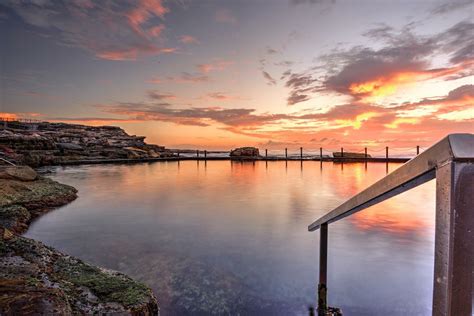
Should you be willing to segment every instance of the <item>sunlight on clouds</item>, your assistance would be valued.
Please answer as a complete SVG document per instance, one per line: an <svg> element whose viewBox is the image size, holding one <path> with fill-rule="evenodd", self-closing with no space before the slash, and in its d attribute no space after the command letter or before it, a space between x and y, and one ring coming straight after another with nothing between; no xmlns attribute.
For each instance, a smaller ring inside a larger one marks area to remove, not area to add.
<svg viewBox="0 0 474 316"><path fill-rule="evenodd" d="M470 120L474 119L474 105L469 108L464 110L455 111L438 115L436 116L440 119L444 120L459 121ZM474 130L474 125L473 128Z"/></svg>
<svg viewBox="0 0 474 316"><path fill-rule="evenodd" d="M417 118L398 118L396 119L390 123L386 124L383 125L386 127L392 129L396 129L402 124L416 124L420 122L421 121Z"/></svg>
<svg viewBox="0 0 474 316"><path fill-rule="evenodd" d="M352 127L355 129L360 129L362 126L362 124L372 118L379 116L379 114L374 112L366 112L368 113L363 113L356 116L354 120L342 120L338 119L334 122L340 126L338 127Z"/></svg>

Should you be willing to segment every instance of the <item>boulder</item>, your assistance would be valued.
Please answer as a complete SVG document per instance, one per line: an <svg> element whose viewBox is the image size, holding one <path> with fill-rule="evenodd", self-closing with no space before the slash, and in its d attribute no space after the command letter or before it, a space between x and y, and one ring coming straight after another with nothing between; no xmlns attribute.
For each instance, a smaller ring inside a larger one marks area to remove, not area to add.
<svg viewBox="0 0 474 316"><path fill-rule="evenodd" d="M35 170L34 171L31 167L25 166L11 166L6 168L2 171L0 171L0 179L11 179L23 181L32 181L37 180L38 176Z"/></svg>
<svg viewBox="0 0 474 316"><path fill-rule="evenodd" d="M250 158L258 158L260 157L259 153L259 149L254 147L241 147L235 149L230 152L230 157L233 158L241 159Z"/></svg>

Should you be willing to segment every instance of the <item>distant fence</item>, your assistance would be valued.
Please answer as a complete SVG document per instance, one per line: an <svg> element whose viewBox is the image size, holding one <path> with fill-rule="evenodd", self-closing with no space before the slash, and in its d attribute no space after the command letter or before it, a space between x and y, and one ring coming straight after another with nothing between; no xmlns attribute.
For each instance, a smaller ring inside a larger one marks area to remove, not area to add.
<svg viewBox="0 0 474 316"><path fill-rule="evenodd" d="M301 147L297 149L291 149L287 148L281 149L260 149L260 155L262 159L271 160L323 160L327 159L334 160L348 160L353 159L362 160L366 159L369 160L378 159L376 160L407 159L418 155L425 149L419 146L411 147L405 147L391 148L386 146L381 148L376 148L364 147L363 149L355 150L353 149L347 150L342 147L335 149L326 149L322 147L315 149L305 149ZM174 149L171 151L181 158L195 158L199 159L226 158L230 157L230 151L187 150L182 150Z"/></svg>

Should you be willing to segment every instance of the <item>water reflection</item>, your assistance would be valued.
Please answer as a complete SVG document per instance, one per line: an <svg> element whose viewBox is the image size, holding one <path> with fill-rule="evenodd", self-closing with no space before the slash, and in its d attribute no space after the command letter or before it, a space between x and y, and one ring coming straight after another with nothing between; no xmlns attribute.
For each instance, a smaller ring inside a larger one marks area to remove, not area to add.
<svg viewBox="0 0 474 316"><path fill-rule="evenodd" d="M33 224L27 235L91 262L124 272L151 285L159 299L163 315L204 314L307 315L309 306L314 305L317 276L318 234L307 233L307 224L385 175L387 166L383 164L345 163L344 167L328 162L304 161L283 161L275 162L183 161L175 162L134 165L85 166L56 169L53 178L78 188L80 198L71 204L46 215ZM329 231L329 302L340 307L349 315L386 315L429 314L431 306L434 208L434 183L427 184L332 225ZM398 164L388 164L389 172L397 168Z"/></svg>

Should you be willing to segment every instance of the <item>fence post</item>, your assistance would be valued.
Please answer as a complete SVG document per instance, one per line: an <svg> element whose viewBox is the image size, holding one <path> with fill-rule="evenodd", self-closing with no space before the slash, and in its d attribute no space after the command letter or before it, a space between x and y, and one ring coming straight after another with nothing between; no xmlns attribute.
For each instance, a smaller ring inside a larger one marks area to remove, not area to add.
<svg viewBox="0 0 474 316"><path fill-rule="evenodd" d="M436 169L436 214L435 237L435 255L433 289L433 315L472 315L472 267L474 263L474 250L473 243L474 239L472 231L474 227L474 199L472 199L472 184L474 180L474 163L450 162Z"/></svg>
<svg viewBox="0 0 474 316"><path fill-rule="evenodd" d="M327 307L327 262L328 240L328 225L329 224L325 223L320 226L320 246L319 269L319 273L318 296L318 315L326 315Z"/></svg>
<svg viewBox="0 0 474 316"><path fill-rule="evenodd" d="M288 155L287 148L285 148L285 159L287 160L288 159Z"/></svg>
<svg viewBox="0 0 474 316"><path fill-rule="evenodd" d="M389 154L388 153L389 149L388 145L386 148L386 160L388 160L388 156Z"/></svg>
<svg viewBox="0 0 474 316"><path fill-rule="evenodd" d="M204 159L207 159L207 150L204 150Z"/></svg>
<svg viewBox="0 0 474 316"><path fill-rule="evenodd" d="M420 146L417 145L416 150L416 154L419 155Z"/></svg>
<svg viewBox="0 0 474 316"><path fill-rule="evenodd" d="M320 158L321 162L323 157L322 156L322 152L323 150L321 146L320 149Z"/></svg>
<svg viewBox="0 0 474 316"><path fill-rule="evenodd" d="M369 158L368 157L367 152L367 148L366 146L364 150L365 154L365 159Z"/></svg>
<svg viewBox="0 0 474 316"><path fill-rule="evenodd" d="M199 157L199 150L196 150L197 156L198 159Z"/></svg>
<svg viewBox="0 0 474 316"><path fill-rule="evenodd" d="M303 147L300 147L300 160L303 160Z"/></svg>
<svg viewBox="0 0 474 316"><path fill-rule="evenodd" d="M268 156L268 151L269 150L265 149L265 157L267 160Z"/></svg>
<svg viewBox="0 0 474 316"><path fill-rule="evenodd" d="M341 158L345 157L344 156L343 146L342 148L341 146Z"/></svg>
<svg viewBox="0 0 474 316"><path fill-rule="evenodd" d="M178 159L180 156L180 151L178 149L177 154Z"/></svg>

